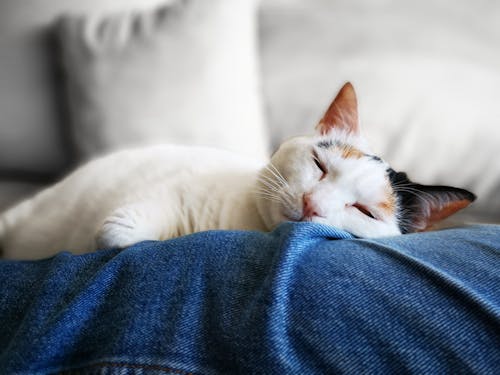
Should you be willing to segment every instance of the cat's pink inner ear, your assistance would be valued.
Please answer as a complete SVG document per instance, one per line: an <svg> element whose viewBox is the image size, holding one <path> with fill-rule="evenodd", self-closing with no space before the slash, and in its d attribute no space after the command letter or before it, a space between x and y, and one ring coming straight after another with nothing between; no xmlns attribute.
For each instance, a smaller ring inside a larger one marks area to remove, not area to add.
<svg viewBox="0 0 500 375"><path fill-rule="evenodd" d="M358 115L356 94L354 88L350 82L347 82L341 89L316 127L320 134L324 135L328 133L333 129L340 129L348 132L349 133L358 133L359 130L358 125Z"/></svg>
<svg viewBox="0 0 500 375"><path fill-rule="evenodd" d="M430 209L429 215L426 219L426 226L424 230L430 229L438 222L450 216L460 210L468 206L472 202L466 199L461 200L451 201L443 205L431 206Z"/></svg>

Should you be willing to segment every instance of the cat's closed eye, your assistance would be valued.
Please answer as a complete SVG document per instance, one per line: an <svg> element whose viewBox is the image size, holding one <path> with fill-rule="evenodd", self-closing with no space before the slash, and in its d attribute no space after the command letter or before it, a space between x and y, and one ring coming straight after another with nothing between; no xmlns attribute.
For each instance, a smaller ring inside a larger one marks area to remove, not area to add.
<svg viewBox="0 0 500 375"><path fill-rule="evenodd" d="M350 206L356 209L363 214L369 218L377 220L377 219L371 212L367 207L357 202L355 203Z"/></svg>
<svg viewBox="0 0 500 375"><path fill-rule="evenodd" d="M315 164L322 173L320 180L321 180L326 177L326 176L328 172L326 168L322 162L319 159L316 153L314 151L313 153L313 160Z"/></svg>

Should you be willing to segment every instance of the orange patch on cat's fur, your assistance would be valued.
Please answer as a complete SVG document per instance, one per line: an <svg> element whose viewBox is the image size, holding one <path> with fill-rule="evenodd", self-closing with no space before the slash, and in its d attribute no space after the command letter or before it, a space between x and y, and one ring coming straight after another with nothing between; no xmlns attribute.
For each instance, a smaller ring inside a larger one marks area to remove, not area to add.
<svg viewBox="0 0 500 375"><path fill-rule="evenodd" d="M392 215L394 213L395 207L395 201L393 200L389 201L385 201L378 204L378 207L388 215Z"/></svg>
<svg viewBox="0 0 500 375"><path fill-rule="evenodd" d="M390 215L394 214L394 213L396 209L396 203L397 201L395 196L392 190L392 188L389 188L386 192L386 200L378 204L378 206L385 214Z"/></svg>
<svg viewBox="0 0 500 375"><path fill-rule="evenodd" d="M344 158L352 158L359 159L364 156L364 153L356 148L352 146L348 145L345 145L340 148L341 156Z"/></svg>

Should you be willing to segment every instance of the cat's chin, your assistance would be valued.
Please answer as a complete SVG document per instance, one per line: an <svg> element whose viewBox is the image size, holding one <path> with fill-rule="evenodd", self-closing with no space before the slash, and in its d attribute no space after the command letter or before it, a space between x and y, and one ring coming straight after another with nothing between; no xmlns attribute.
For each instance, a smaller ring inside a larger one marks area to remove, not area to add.
<svg viewBox="0 0 500 375"><path fill-rule="evenodd" d="M319 216L313 215L315 216L310 216L301 218L299 221L306 222L324 222L325 217Z"/></svg>
<svg viewBox="0 0 500 375"><path fill-rule="evenodd" d="M293 215L289 215L283 214L283 221L300 222L310 222L321 223L325 223L325 217L317 215L309 216L304 216L298 217Z"/></svg>
<svg viewBox="0 0 500 375"><path fill-rule="evenodd" d="M315 216L310 216L301 218L300 221L301 222L307 222L321 224L327 225L331 225L327 220L325 217L321 216L313 215Z"/></svg>

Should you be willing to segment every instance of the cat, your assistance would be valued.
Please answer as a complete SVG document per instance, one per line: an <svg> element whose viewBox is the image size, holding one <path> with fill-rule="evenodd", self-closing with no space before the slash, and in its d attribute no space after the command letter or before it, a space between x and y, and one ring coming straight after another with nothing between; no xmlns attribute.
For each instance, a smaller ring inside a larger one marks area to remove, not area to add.
<svg viewBox="0 0 500 375"><path fill-rule="evenodd" d="M0 219L0 240L5 258L30 259L44 258L62 250L70 250L76 253L90 252L100 248L125 247L144 240L163 240L199 231L214 229L271 230L283 221L307 221L327 224L347 231L359 237L391 236L426 230L438 221L469 205L476 197L465 189L442 186L425 186L412 182L405 173L394 171L385 161L371 153L359 129L356 94L352 84L346 83L339 92L317 126L314 135L291 138L282 144L267 164L217 149L172 145L153 146L140 149L122 151L97 159L78 169L60 182L5 212Z"/></svg>

